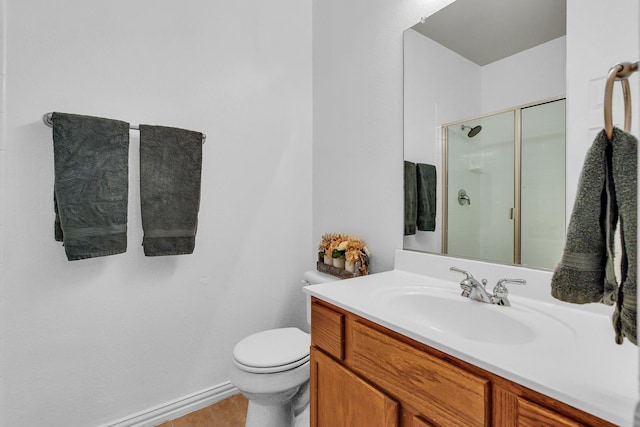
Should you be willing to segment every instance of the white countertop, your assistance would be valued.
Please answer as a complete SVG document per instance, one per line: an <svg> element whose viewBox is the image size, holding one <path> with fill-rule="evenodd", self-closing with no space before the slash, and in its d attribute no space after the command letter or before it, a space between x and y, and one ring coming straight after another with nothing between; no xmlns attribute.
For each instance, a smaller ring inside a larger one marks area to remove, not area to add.
<svg viewBox="0 0 640 427"><path fill-rule="evenodd" d="M626 340L623 345L615 344L610 315L614 308L596 304L574 305L556 301L549 295L550 273L527 269L403 251L397 251L395 270L357 278L304 287L307 293L453 356L529 388L621 426L632 426L634 409L639 395L638 369L639 363L638 348ZM472 272L477 279L487 277L489 281L488 290L499 277L526 278L528 283L525 287L509 286L512 307L499 307L465 299L470 309L513 310L507 313L528 321L527 326L534 330L537 338L526 342L511 342L499 339L501 331L476 323L469 323L470 335L465 337L445 332L413 318L385 303L385 294L393 287L430 287L449 295L460 294L459 282L464 276L447 271L452 265Z"/></svg>

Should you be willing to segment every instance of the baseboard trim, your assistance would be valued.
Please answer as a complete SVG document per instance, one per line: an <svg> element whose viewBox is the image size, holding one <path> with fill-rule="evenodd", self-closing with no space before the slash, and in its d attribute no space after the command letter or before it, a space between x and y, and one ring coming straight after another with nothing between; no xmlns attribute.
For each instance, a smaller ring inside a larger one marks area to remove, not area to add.
<svg viewBox="0 0 640 427"><path fill-rule="evenodd" d="M229 382L223 383L165 404L121 419L111 423L105 424L99 427L153 427L166 421L174 419L215 403L235 394L239 393L239 390Z"/></svg>

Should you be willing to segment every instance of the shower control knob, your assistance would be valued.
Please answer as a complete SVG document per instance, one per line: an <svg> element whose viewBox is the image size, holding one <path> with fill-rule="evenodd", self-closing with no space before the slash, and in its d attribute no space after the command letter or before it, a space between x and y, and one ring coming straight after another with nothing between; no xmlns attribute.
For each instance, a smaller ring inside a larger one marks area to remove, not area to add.
<svg viewBox="0 0 640 427"><path fill-rule="evenodd" d="M470 198L469 197L464 189L460 189L458 193L458 203L462 206L471 204Z"/></svg>

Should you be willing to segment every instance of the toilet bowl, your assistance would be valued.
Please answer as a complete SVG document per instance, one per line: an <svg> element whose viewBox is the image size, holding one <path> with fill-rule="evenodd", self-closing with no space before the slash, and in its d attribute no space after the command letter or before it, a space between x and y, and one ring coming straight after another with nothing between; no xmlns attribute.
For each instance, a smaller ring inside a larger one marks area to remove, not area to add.
<svg viewBox="0 0 640 427"><path fill-rule="evenodd" d="M288 327L263 331L250 335L237 343L233 351L233 363L230 375L232 384L249 400L245 427L301 427L309 425L308 410L310 397L309 390L310 366L310 334L294 327ZM316 271L305 272L303 283L314 284L337 280L336 278ZM307 298L307 319L310 324L310 298Z"/></svg>
<svg viewBox="0 0 640 427"><path fill-rule="evenodd" d="M282 328L259 332L243 339L235 346L233 354L233 366L231 372L231 381L249 401L246 422L246 427L293 427L295 416L302 412L309 403L308 389L310 370L309 353L310 335L297 328Z"/></svg>

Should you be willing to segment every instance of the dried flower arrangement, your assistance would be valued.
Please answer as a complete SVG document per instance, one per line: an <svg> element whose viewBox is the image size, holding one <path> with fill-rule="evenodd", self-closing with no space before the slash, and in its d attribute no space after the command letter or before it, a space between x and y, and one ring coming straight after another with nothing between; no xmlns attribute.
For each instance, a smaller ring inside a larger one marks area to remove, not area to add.
<svg viewBox="0 0 640 427"><path fill-rule="evenodd" d="M332 233L328 233L323 235L321 241L319 245L319 250L323 256L326 256L330 258L336 258L340 257L338 246L344 241L346 240L347 236L342 234Z"/></svg>
<svg viewBox="0 0 640 427"><path fill-rule="evenodd" d="M352 275L367 275L369 262L370 252L364 240L344 234L332 233L328 233L323 235L320 243L318 247L320 258L324 258L325 264L330 259L338 260L342 259L346 261L347 265L346 269L355 273ZM358 268L357 273L350 268ZM334 262L333 266L341 265ZM341 272L340 276L345 276Z"/></svg>

